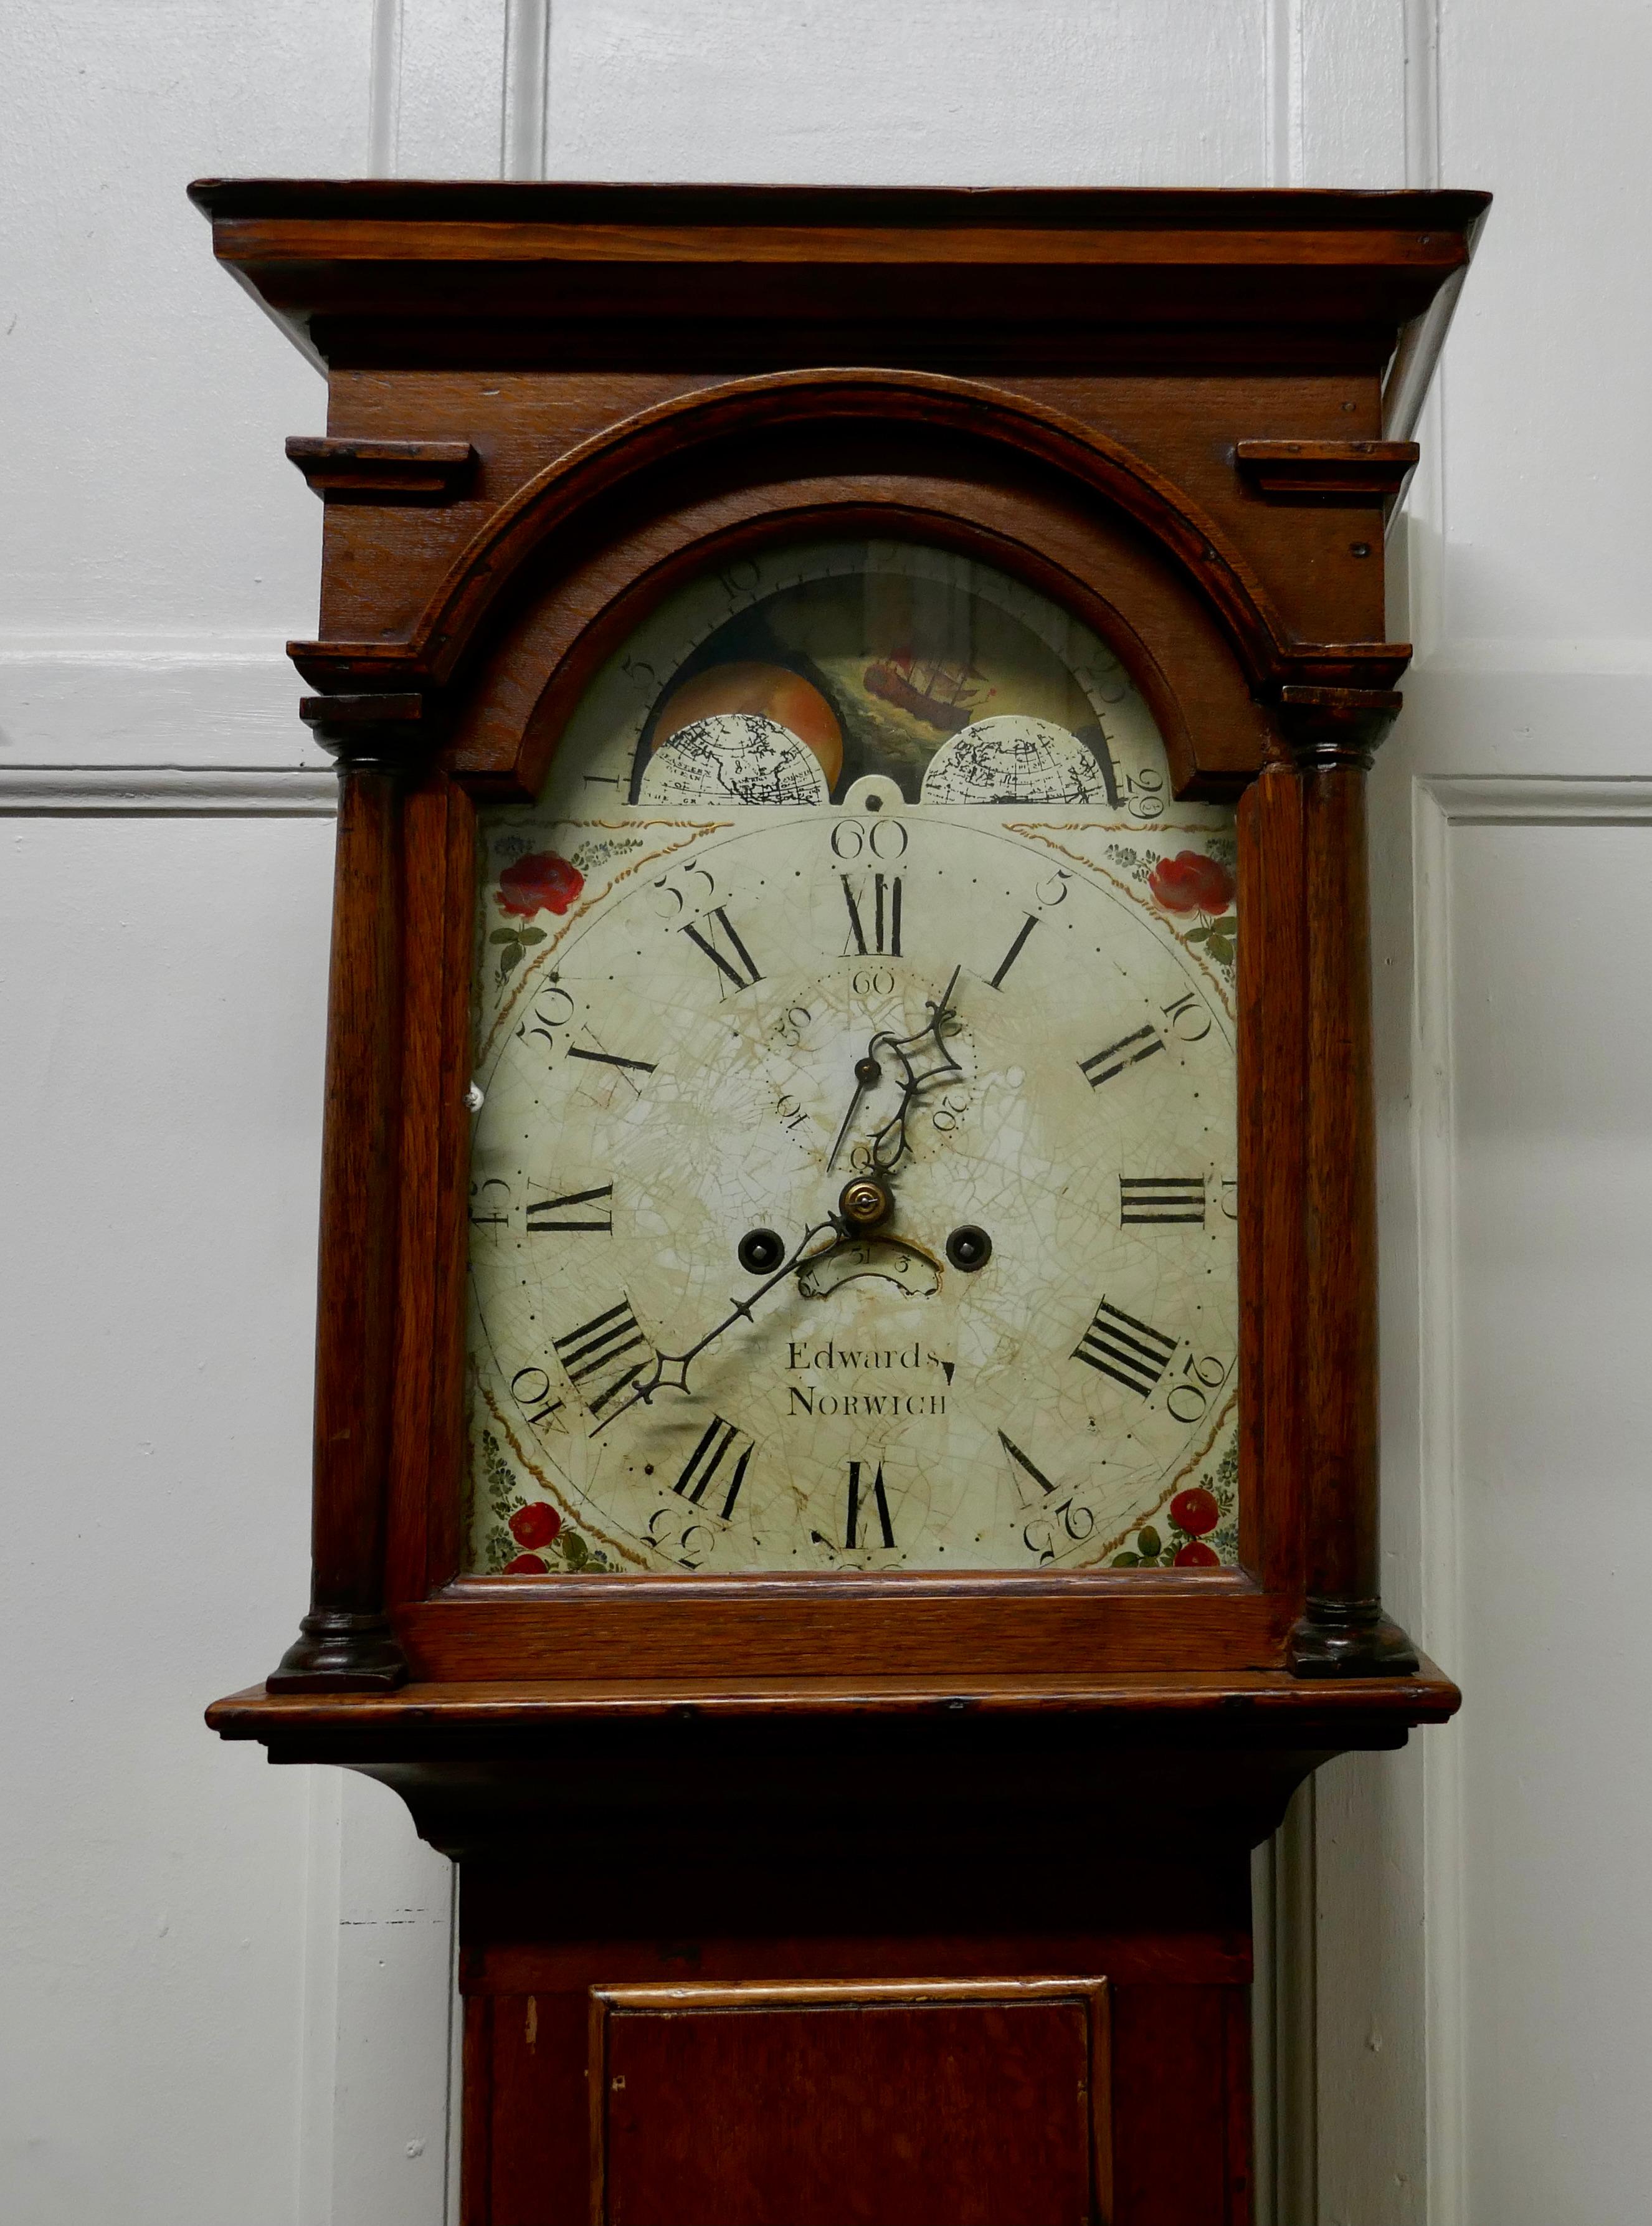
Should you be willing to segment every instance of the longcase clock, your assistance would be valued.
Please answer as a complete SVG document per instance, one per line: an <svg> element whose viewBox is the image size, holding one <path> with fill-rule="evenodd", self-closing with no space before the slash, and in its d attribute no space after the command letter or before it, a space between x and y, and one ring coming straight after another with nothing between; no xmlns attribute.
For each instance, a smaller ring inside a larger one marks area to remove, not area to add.
<svg viewBox="0 0 1652 2226"><path fill-rule="evenodd" d="M320 636L292 648L340 782L321 1213L312 1600L282 1663L209 1720L283 1762L336 1761L388 1782L461 1871L468 2226L1094 2220L1188 2226L1249 2218L1248 1855L1317 1763L1449 1716L1458 1695L1382 1612L1377 1586L1376 1283L1363 780L1410 652L1383 629L1383 527L1417 453L1407 437L1486 204L1475 194L939 193L213 181L194 188L219 257L327 375L328 433L288 447L326 506Z"/></svg>

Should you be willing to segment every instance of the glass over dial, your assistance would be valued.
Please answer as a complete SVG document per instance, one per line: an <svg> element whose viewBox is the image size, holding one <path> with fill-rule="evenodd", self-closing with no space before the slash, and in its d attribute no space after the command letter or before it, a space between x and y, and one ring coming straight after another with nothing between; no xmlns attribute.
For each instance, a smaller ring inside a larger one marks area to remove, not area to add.
<svg viewBox="0 0 1652 2226"><path fill-rule="evenodd" d="M1236 1556L1234 838L1229 812L1172 801L1161 738L1119 660L1092 632L1026 587L972 560L918 545L858 540L768 551L704 575L660 605L594 680L570 720L541 798L483 815L478 909L469 1316L470 1566L488 1574L1216 1567Z"/></svg>

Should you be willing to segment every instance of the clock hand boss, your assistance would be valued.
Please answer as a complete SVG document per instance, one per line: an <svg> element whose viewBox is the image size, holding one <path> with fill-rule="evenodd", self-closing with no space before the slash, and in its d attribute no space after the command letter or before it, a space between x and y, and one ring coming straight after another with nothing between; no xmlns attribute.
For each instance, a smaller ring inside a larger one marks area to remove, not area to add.
<svg viewBox="0 0 1652 2226"><path fill-rule="evenodd" d="M593 1438L635 1403L650 1402L654 1392L664 1387L688 1392L688 1370L692 1362L738 1320L749 1320L756 1302L791 1274L807 1268L814 1259L824 1257L843 1241L843 1224L835 1215L810 1227L790 1256L744 1300L735 1302L729 1312L683 1354L656 1354L651 1366L621 1404L613 1409L589 1434ZM811 1255L807 1248L827 1230L833 1231L832 1242Z"/></svg>

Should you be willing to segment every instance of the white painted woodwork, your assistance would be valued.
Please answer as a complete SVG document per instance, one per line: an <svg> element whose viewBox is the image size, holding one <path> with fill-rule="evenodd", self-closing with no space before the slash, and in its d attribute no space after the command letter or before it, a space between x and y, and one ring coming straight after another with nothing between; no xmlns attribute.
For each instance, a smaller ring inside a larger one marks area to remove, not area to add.
<svg viewBox="0 0 1652 2226"><path fill-rule="evenodd" d="M1647 1092L1640 871L1652 821L1649 487L1646 86L1652 16L1622 0L31 0L7 18L0 80L0 340L7 435L0 448L0 1119L3 1119L4 1660L10 1708L0 2013L0 2211L33 2226L431 2226L451 2218L449 1875L381 1790L214 1746L198 1720L207 1698L264 1673L292 1630L302 1593L330 777L297 726L282 639L312 626L321 516L281 437L324 429L321 382L217 270L182 184L196 173L571 175L976 183L1462 184L1499 194L1420 432L1426 455L1395 543L1420 657L1374 789L1384 1288L1385 1587L1395 1611L1469 1688L1462 1723L1395 1756L1335 1765L1260 1868L1272 1956L1261 2003L1263 2217L1298 2226L1626 2226L1643 2210L1649 1943L1634 1866L1649 1823L1637 1741L1649 1679L1628 1594L1646 1549Z"/></svg>

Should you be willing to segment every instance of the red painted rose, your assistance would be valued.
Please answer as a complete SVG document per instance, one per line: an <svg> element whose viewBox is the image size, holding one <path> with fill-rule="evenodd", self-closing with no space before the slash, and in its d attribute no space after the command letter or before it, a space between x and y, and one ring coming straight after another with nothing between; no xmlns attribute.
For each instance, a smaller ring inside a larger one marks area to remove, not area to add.
<svg viewBox="0 0 1652 2226"><path fill-rule="evenodd" d="M1174 1555L1174 1565L1179 1567L1218 1567L1218 1557L1210 1547L1198 1539L1183 1545Z"/></svg>
<svg viewBox="0 0 1652 2226"><path fill-rule="evenodd" d="M518 1544L531 1549L549 1545L556 1539L562 1527L562 1518L554 1508L544 1503L532 1503L518 1509L509 1518L509 1528Z"/></svg>
<svg viewBox="0 0 1652 2226"><path fill-rule="evenodd" d="M1201 1537L1215 1529L1219 1520L1219 1508L1212 1493L1201 1487L1192 1487L1178 1494L1171 1500L1169 1510L1172 1519L1179 1528L1195 1537ZM524 1539L524 1542L538 1542Z"/></svg>
<svg viewBox="0 0 1652 2226"><path fill-rule="evenodd" d="M555 853L536 853L523 856L503 869L496 898L502 912L528 919L543 907L561 915L577 899L583 887L583 875L567 860Z"/></svg>
<svg viewBox="0 0 1652 2226"><path fill-rule="evenodd" d="M1224 913L1234 898L1234 881L1228 869L1217 860L1194 851L1184 851L1171 858L1160 860L1149 875L1148 887L1155 900L1166 911L1182 915L1198 911L1212 916Z"/></svg>
<svg viewBox="0 0 1652 2226"><path fill-rule="evenodd" d="M539 1555L530 1553L522 1553L505 1565L503 1574L544 1574L548 1565Z"/></svg>

